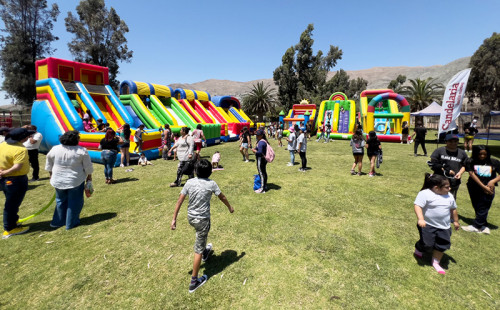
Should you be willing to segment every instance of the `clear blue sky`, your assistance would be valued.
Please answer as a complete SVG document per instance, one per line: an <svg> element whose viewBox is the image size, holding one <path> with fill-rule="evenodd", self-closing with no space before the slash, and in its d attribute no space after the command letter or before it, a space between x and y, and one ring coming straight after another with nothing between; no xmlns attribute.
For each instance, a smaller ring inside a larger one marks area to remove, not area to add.
<svg viewBox="0 0 500 310"><path fill-rule="evenodd" d="M282 57L287 48L297 43L301 34L310 22L314 24L314 50L328 51L330 45L340 46L344 54L335 69L354 70L385 66L428 66L448 63L459 58L472 55L486 38L490 37L493 32L500 32L500 0L453 0L391 1L387 0L315 1L281 0L225 1L106 0L106 7L114 7L131 31L126 35L129 49L135 52L131 63L121 63L119 80L129 79L162 84L199 82L208 79L225 79L237 81L248 81L263 78L272 78L273 70L280 65ZM57 1L61 12L53 32L61 39L52 45L58 50L51 56L67 59L73 59L66 46L72 36L65 31L64 20L68 11L75 12L77 0L49 0L49 4Z"/></svg>

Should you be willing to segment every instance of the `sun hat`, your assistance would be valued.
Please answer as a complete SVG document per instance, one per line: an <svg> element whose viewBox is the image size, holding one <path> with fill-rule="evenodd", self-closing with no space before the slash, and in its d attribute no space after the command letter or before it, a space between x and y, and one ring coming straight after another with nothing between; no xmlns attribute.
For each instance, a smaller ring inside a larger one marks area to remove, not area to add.
<svg viewBox="0 0 500 310"><path fill-rule="evenodd" d="M459 137L455 134L447 134L445 138L445 141L453 140L454 139L458 141L459 139Z"/></svg>
<svg viewBox="0 0 500 310"><path fill-rule="evenodd" d="M16 143L36 133L37 132L32 130L28 130L25 128L15 128L11 130L10 130L6 137L5 141L10 144Z"/></svg>

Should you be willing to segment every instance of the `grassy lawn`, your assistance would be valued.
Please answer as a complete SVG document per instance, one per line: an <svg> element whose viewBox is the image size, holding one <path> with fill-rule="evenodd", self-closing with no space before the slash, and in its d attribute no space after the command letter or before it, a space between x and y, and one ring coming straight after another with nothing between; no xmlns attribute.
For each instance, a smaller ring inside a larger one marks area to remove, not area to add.
<svg viewBox="0 0 500 310"><path fill-rule="evenodd" d="M500 309L500 266L499 262L500 231L495 228L489 236L461 231L452 234L452 249L447 251L443 260L448 274L441 276L425 261L417 261L412 254L418 235L412 204L423 182L428 156L413 157L413 145L383 143L384 162L375 178L348 174L353 161L349 141L335 141L329 144L310 142L307 154L309 170L305 173L298 172L298 166L286 167L290 155L271 140L277 154L275 162L268 165L270 191L260 196L252 191L255 162L243 163L236 142L203 149L206 159L218 149L225 170L213 172L212 176L236 210L232 215L215 196L212 201L212 227L209 237L215 252L206 263L202 263L201 272L209 276L208 282L193 294L188 293L193 254L194 233L186 218L187 200L181 209L176 232L169 229L174 208L180 189L167 187L174 179L177 162L156 160L154 166L138 167L131 173L122 168L115 168L116 185L104 185L103 166L94 164L95 195L85 201L81 226L69 231L49 228L53 207L27 223L31 228L27 234L0 241L0 308L5 309L193 309L197 307L229 309L294 308L319 309ZM24 217L38 210L50 200L53 190L44 170L42 180L31 185L20 211L20 216ZM465 184L466 175L457 197L461 225L469 225L474 216ZM497 196L490 211L489 223L500 226L500 200ZM363 170L367 173L370 166L365 155ZM429 155L437 144L427 143ZM500 152L500 142L489 142ZM45 158L42 154L39 161L44 166Z"/></svg>

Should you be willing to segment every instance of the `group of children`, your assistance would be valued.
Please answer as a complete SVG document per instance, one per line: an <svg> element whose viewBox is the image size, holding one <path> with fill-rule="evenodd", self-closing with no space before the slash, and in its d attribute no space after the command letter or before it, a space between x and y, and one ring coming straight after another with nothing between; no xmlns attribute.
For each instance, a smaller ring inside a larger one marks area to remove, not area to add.
<svg viewBox="0 0 500 310"><path fill-rule="evenodd" d="M367 154L369 158L370 162L370 167L369 176L371 177L375 176L375 167L377 156L380 156L382 151L381 144L375 132L376 131L370 131L368 135L368 139L365 141L363 134L361 129L357 129L353 135L350 142L354 159L354 162L351 169L351 174L361 176L362 174L362 163L364 155L364 149L367 148ZM355 171L356 167L358 168L358 172Z"/></svg>

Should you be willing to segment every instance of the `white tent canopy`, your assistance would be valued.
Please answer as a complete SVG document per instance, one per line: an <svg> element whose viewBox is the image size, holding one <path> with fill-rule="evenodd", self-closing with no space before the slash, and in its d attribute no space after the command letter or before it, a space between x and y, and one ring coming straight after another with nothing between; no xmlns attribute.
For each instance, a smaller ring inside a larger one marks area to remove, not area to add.
<svg viewBox="0 0 500 310"><path fill-rule="evenodd" d="M413 116L440 116L442 107L438 103L434 102L432 102L429 106L420 111L415 112L410 114ZM460 112L461 115L472 115L472 112Z"/></svg>

